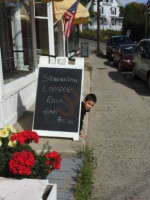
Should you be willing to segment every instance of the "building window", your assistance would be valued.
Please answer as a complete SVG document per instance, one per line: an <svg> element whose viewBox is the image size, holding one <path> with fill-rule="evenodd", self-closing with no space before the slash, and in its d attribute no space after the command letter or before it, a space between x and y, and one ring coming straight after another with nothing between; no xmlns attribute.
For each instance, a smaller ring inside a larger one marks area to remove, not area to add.
<svg viewBox="0 0 150 200"><path fill-rule="evenodd" d="M115 26L116 24L116 20L114 19L112 19L112 24L110 25Z"/></svg>
<svg viewBox="0 0 150 200"><path fill-rule="evenodd" d="M119 26L122 26L122 20L118 20L120 21L118 22Z"/></svg>
<svg viewBox="0 0 150 200"><path fill-rule="evenodd" d="M30 14L31 8L30 1L28 0L24 1L20 0L10 0L4 1L6 0L1 0L0 3L0 43L1 49L2 63L2 67L4 80L4 84L26 75L34 70L35 66L34 67L33 57L32 44L31 23L31 19Z"/></svg>
<svg viewBox="0 0 150 200"><path fill-rule="evenodd" d="M102 19L101 21L101 25L108 25L108 21L106 19Z"/></svg>
<svg viewBox="0 0 150 200"><path fill-rule="evenodd" d="M104 7L101 6L100 9L100 13L103 14L104 14Z"/></svg>
<svg viewBox="0 0 150 200"><path fill-rule="evenodd" d="M35 0L35 17L36 31L37 47L39 53L41 54L41 53L49 55L50 51L49 53L49 40L48 31L49 33L48 28L48 15L47 4L45 3L41 3L43 2L39 0Z"/></svg>
<svg viewBox="0 0 150 200"><path fill-rule="evenodd" d="M115 7L111 7L111 15L116 15L116 8Z"/></svg>
<svg viewBox="0 0 150 200"><path fill-rule="evenodd" d="M103 2L109 3L113 3L113 0L100 0Z"/></svg>
<svg viewBox="0 0 150 200"><path fill-rule="evenodd" d="M78 32L79 34L78 25L77 25L75 26L74 26L70 36L68 40L68 53L71 52L76 52L79 48L79 36Z"/></svg>

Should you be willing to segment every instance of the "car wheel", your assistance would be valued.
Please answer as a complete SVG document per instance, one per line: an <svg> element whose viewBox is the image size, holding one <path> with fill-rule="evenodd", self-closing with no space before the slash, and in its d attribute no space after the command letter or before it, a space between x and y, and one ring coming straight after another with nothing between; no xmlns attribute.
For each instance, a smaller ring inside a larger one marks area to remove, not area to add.
<svg viewBox="0 0 150 200"><path fill-rule="evenodd" d="M150 74L149 74L147 80L147 84L149 92L150 90Z"/></svg>
<svg viewBox="0 0 150 200"><path fill-rule="evenodd" d="M111 52L109 59L111 61L113 61L114 57L113 59L113 56Z"/></svg>
<svg viewBox="0 0 150 200"><path fill-rule="evenodd" d="M106 57L109 58L109 55L107 51L106 53Z"/></svg>
<svg viewBox="0 0 150 200"><path fill-rule="evenodd" d="M137 76L135 72L135 67L133 65L132 73L133 79L135 79L136 81L137 77Z"/></svg>
<svg viewBox="0 0 150 200"><path fill-rule="evenodd" d="M114 61L114 66L117 67L118 66L117 62Z"/></svg>
<svg viewBox="0 0 150 200"><path fill-rule="evenodd" d="M118 70L120 71L124 70L123 69L121 65L121 62L119 62L118 66Z"/></svg>

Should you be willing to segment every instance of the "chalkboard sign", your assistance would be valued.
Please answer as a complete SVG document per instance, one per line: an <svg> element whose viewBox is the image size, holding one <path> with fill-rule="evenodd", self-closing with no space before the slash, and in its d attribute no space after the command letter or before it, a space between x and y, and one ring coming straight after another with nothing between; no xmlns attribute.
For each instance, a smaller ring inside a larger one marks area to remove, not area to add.
<svg viewBox="0 0 150 200"><path fill-rule="evenodd" d="M89 47L88 43L81 43L81 57L89 57Z"/></svg>
<svg viewBox="0 0 150 200"><path fill-rule="evenodd" d="M43 134L46 130L46 135L42 134L46 136L67 137L75 137L70 134L72 133L79 133L80 115L81 96L82 78L82 74L83 70L76 68L56 67L58 68L52 67L39 67L39 73L36 98L34 118L33 127L34 130L39 130Z"/></svg>

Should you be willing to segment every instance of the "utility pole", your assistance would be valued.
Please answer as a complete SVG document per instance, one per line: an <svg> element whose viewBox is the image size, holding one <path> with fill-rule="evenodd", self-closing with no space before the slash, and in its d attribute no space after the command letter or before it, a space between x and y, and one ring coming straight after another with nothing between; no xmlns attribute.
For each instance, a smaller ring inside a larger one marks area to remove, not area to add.
<svg viewBox="0 0 150 200"><path fill-rule="evenodd" d="M97 0L97 55L100 51L100 0Z"/></svg>

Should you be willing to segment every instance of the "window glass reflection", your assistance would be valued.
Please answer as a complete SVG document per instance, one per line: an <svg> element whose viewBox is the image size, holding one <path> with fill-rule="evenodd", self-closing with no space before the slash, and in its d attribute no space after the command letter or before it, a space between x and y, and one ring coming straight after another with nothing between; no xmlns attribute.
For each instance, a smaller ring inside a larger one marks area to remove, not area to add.
<svg viewBox="0 0 150 200"><path fill-rule="evenodd" d="M31 10L30 5L30 1L28 0L0 0L0 42L2 58L2 65L3 71L4 83L7 83L27 74L32 72L34 69L33 57L32 48L31 24L31 19L30 14Z"/></svg>

